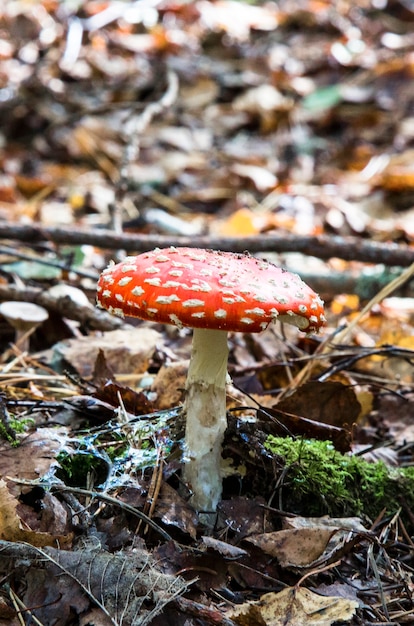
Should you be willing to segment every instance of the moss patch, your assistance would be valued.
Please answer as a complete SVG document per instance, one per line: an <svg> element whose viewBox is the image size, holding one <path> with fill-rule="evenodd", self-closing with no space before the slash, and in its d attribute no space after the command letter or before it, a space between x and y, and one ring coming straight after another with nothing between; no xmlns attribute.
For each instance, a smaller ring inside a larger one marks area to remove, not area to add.
<svg viewBox="0 0 414 626"><path fill-rule="evenodd" d="M342 455L335 450L329 441L299 440L269 436L265 443L265 448L273 454L283 457L285 463L283 483L283 507L287 510L303 515L316 516L328 514L332 516L363 516L373 521L384 508L390 514L394 514L404 503L409 509L414 510L414 467L394 469L387 466L381 461L370 463L359 457Z"/></svg>

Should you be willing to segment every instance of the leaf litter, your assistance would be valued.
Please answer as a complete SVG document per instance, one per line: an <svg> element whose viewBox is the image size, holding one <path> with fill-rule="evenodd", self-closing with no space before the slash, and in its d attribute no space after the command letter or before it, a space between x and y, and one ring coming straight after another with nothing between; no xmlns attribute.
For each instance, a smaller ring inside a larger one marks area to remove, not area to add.
<svg viewBox="0 0 414 626"><path fill-rule="evenodd" d="M408 3L397 0L379 9L372 3L282 2L266 5L227 1L185 3L49 2L6 2L0 10L1 122L0 224L7 230L0 252L0 300L37 302L49 311L49 321L29 332L26 349L3 317L0 321L1 505L1 567L5 577L0 624L28 622L66 624L257 624L411 623L413 614L412 555L414 529L411 478L413 459L413 344L412 269L390 268L385 257L370 264L344 255L347 242L391 244L409 253L413 244L412 97L413 12ZM190 343L187 331L114 319L93 308L97 276L110 259L122 256L122 246L107 239L102 245L83 245L68 237L78 226L99 236L108 229L150 237L229 237L246 248L270 234L332 238L334 253L323 257L316 239L311 240L310 256L262 247L268 258L298 273L325 298L329 325L321 337L300 337L289 328L274 327L257 336L230 336L228 424L223 453L224 490L214 530L208 535L188 501L189 491L180 474L184 422L181 410ZM39 224L60 239L22 239L16 226ZM80 288L88 304L48 294L56 284ZM361 500L349 496L355 486Z"/></svg>

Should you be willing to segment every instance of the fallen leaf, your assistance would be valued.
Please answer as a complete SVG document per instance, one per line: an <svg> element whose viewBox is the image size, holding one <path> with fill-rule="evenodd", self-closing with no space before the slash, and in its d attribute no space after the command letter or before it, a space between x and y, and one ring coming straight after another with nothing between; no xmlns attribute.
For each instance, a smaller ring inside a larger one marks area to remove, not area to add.
<svg viewBox="0 0 414 626"><path fill-rule="evenodd" d="M226 616L234 621L238 626L305 626L329 626L334 623L341 622L349 622L355 614L355 610L359 606L358 602L335 596L320 596L305 588L290 587L285 589L278 593L270 593L263 595L258 602L247 602L227 612Z"/></svg>
<svg viewBox="0 0 414 626"><path fill-rule="evenodd" d="M105 332L100 336L90 336L67 340L58 344L55 348L56 354L70 364L84 378L92 376L99 350L103 350L108 367L116 374L135 374L147 371L150 359L156 348L162 341L162 335L153 329L147 328L132 328Z"/></svg>
<svg viewBox="0 0 414 626"><path fill-rule="evenodd" d="M11 494L5 481L0 478L0 539L13 542L23 541L37 547L52 546L56 546L67 547L71 542L73 537L71 533L66 536L56 536L47 532L38 532L33 530L24 522L20 518L17 513L18 500Z"/></svg>
<svg viewBox="0 0 414 626"><path fill-rule="evenodd" d="M286 567L303 567L309 565L322 555L336 529L328 528L316 527L312 528L290 529L250 536L246 540L258 547L268 554L277 559L281 566Z"/></svg>
<svg viewBox="0 0 414 626"><path fill-rule="evenodd" d="M219 231L222 235L231 236L243 236L254 235L261 231L257 216L250 210L246 208L241 208L230 215L220 226Z"/></svg>
<svg viewBox="0 0 414 626"><path fill-rule="evenodd" d="M55 460L57 454L67 442L68 438L68 429L65 427L57 428L40 428L26 436L17 447L13 447L8 443L3 443L0 448L0 477L5 478L17 478L21 480L32 481L38 480L48 473ZM15 489L12 485L10 487L14 496L20 494L20 488L17 484Z"/></svg>

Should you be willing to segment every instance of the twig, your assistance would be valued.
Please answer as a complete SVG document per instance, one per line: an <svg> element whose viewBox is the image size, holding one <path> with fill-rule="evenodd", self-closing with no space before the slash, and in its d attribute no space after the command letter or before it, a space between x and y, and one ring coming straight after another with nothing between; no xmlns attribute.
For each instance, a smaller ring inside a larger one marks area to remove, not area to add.
<svg viewBox="0 0 414 626"><path fill-rule="evenodd" d="M42 483L42 486L49 489L51 493L59 493L63 494L68 493L83 496L92 499L96 499L120 508L142 520L147 526L149 526L167 541L172 540L172 537L161 527L144 513L138 509L124 502L120 501L113 497L101 492L64 485L60 482ZM39 484L31 481L16 478L12 481L17 484L26 485L35 485Z"/></svg>
<svg viewBox="0 0 414 626"><path fill-rule="evenodd" d="M118 507L139 518L148 526L149 526L167 541L172 540L172 537L150 518L137 508L133 507L106 494L94 491L57 484L51 484L49 486L51 493L57 492L60 493L68 492L73 494L86 496L90 498L94 498ZM15 480L14 482L26 484L24 481Z"/></svg>
<svg viewBox="0 0 414 626"><path fill-rule="evenodd" d="M152 518L157 502L162 483L164 455L162 446L158 444L157 447L157 453L156 464L153 470L151 481L144 507L144 513L150 518ZM139 534L141 524L143 520L140 520L137 527L136 534ZM147 532L148 526L143 533Z"/></svg>
<svg viewBox="0 0 414 626"><path fill-rule="evenodd" d="M180 611L186 614L191 615L197 618L202 619L208 624L215 626L236 626L234 621L224 616L219 610L187 598L180 597L175 600L174 603Z"/></svg>
<svg viewBox="0 0 414 626"><path fill-rule="evenodd" d="M16 612L18 618L20 623L24 626L25 622L22 615L23 613L27 613L30 617L34 624L38 626L44 626L23 603L14 591L14 590L10 588L9 593L11 600L15 608Z"/></svg>
<svg viewBox="0 0 414 626"><path fill-rule="evenodd" d="M65 317L79 322L90 329L104 331L115 330L123 328L131 328L131 326L121 319L111 315L104 311L95 307L81 306L76 303L69 297L53 298L39 289L30 287L22 288L10 285L0 285L0 301L9 300L33 302L44 307L49 311L55 312Z"/></svg>
<svg viewBox="0 0 414 626"><path fill-rule="evenodd" d="M132 253L147 251L155 247L184 246L217 249L225 251L241 252L248 251L252 253L265 252L275 252L279 253L298 252L324 259L335 257L371 263L383 263L388 266L397 266L406 267L414 262L414 248L389 242L383 243L365 240L356 237L320 236L271 235L261 234L257 236L243 237L194 236L190 237L147 234L119 234L107 229L98 230L55 227L45 227L35 222L29 225L12 224L8 222L0 222L0 239L16 240L35 243L49 241L57 244L86 245L115 250L123 249Z"/></svg>

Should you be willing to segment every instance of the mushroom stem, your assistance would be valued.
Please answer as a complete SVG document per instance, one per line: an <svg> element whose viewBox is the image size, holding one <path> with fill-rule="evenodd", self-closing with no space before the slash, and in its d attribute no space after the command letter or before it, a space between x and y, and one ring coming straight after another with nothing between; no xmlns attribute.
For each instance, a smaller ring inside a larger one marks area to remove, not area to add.
<svg viewBox="0 0 414 626"><path fill-rule="evenodd" d="M32 328L24 330L16 329L14 344L17 346L22 353L29 353L30 345L30 337L36 329L36 327L32 327Z"/></svg>
<svg viewBox="0 0 414 626"><path fill-rule="evenodd" d="M186 398L184 408L186 414L185 457L183 476L193 492L191 502L197 511L214 512L221 497L222 483L220 467L221 463L221 449L227 423L226 416L226 388L228 353L227 332L219 330L194 329L192 351L186 386Z"/></svg>

